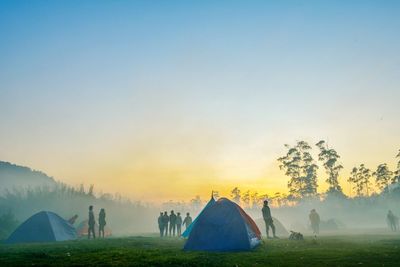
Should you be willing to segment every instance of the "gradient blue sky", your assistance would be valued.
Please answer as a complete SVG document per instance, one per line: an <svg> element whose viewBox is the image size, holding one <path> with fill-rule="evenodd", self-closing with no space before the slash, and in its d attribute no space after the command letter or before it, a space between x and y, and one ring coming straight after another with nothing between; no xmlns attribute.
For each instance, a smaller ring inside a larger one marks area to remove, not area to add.
<svg viewBox="0 0 400 267"><path fill-rule="evenodd" d="M277 168L276 159L284 153L283 144L303 139L313 143L325 138L341 155L345 167L340 180L345 181L352 166L365 162L371 169L384 161L394 168L396 151L400 148L400 1L8 1L0 0L0 159L42 170L70 184L93 183L101 190L121 193L135 198L163 200L173 198L186 199L196 194L208 195L211 188L225 192L234 185L266 192L285 191L287 180ZM320 172L321 192L324 188L325 175Z"/></svg>

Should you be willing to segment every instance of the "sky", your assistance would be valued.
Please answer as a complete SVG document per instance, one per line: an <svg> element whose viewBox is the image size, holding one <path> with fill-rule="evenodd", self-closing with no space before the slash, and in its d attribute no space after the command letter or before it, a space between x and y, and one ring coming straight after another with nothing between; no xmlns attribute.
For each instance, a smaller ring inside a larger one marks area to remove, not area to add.
<svg viewBox="0 0 400 267"><path fill-rule="evenodd" d="M393 170L396 163L395 156L400 148L400 1L99 1L0 1L0 160L31 167L72 185L94 184L97 191L116 192L133 199L147 201L188 200L197 195L207 198L212 190L220 191L221 195L229 196L229 190L236 186L265 193L286 192L288 179L278 167L277 158L285 154L284 144L294 144L298 139L314 144L323 139L340 154L344 168L339 177L346 194L352 193L346 180L352 167L364 163L371 169L386 161ZM327 189L325 172L319 170L319 193Z"/></svg>

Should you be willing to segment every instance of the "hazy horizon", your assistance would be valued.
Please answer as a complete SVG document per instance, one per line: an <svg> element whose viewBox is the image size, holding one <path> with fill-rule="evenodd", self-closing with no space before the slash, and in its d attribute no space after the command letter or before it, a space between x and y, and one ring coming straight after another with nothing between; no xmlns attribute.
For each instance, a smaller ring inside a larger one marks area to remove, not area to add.
<svg viewBox="0 0 400 267"><path fill-rule="evenodd" d="M94 184L96 189L105 192L118 192L133 199L148 201L189 200L197 195L207 199L212 189L227 197L233 186L265 193L287 192L287 178L279 169L276 159L285 153L284 144L294 144L298 139L314 144L323 139L339 153L344 168L340 174L340 181L347 195L350 191L347 179L352 167L364 163L372 170L385 161L394 171L396 154L400 148L400 88L400 41L399 1L277 1L273 3L265 1L204 1L198 2L164 1L0 1L0 159L42 171L69 185ZM319 174L319 193L326 189L326 175L321 167ZM318 150L313 146L315 160Z"/></svg>

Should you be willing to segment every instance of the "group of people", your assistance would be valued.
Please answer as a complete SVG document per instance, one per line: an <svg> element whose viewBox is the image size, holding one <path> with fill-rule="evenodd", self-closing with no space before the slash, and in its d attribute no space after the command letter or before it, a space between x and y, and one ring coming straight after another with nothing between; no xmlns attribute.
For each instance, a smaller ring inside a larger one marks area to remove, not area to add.
<svg viewBox="0 0 400 267"><path fill-rule="evenodd" d="M88 223L88 238L89 240L92 234L93 239L97 238L96 237L95 232L95 226L96 224L95 217L92 204L89 207L89 213L88 218L89 216ZM106 209L102 208L99 213L98 217L99 231L99 237L103 237L104 239L104 230L106 223L106 215L105 210Z"/></svg>
<svg viewBox="0 0 400 267"><path fill-rule="evenodd" d="M175 233L178 237L181 236L181 226L184 225L186 230L191 223L192 223L192 219L190 215L190 213L187 213L183 221L179 211L176 215L172 209L170 214L169 216L166 210L163 214L163 212L160 212L160 214L158 218L158 224L160 233L160 237L168 236L175 236Z"/></svg>
<svg viewBox="0 0 400 267"><path fill-rule="evenodd" d="M158 218L158 224L160 232L160 237L167 236L175 236L175 232L177 232L177 236L181 236L181 226L185 224L186 228L192 223L192 219L188 212L183 222L179 212L176 215L172 209L169 216L166 210L164 213L160 211L160 215ZM270 208L268 205L268 201L264 199L264 204L262 210L263 219L265 223L266 231L266 235L268 239L277 239L276 230ZM319 215L315 209L311 209L309 216L310 225L314 235L319 234L321 220ZM399 228L399 219L389 210L387 217L387 221L389 226L392 231L397 231ZM269 231L270 227L272 231L272 238L270 235Z"/></svg>

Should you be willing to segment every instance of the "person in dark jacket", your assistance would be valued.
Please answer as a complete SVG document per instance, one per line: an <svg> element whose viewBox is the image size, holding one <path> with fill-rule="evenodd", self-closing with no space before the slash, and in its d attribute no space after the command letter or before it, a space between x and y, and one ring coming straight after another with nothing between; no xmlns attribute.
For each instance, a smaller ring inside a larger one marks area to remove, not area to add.
<svg viewBox="0 0 400 267"><path fill-rule="evenodd" d="M182 222L182 218L180 214L180 212L178 212L176 217L176 221L177 235L179 238L181 235L181 230Z"/></svg>
<svg viewBox="0 0 400 267"><path fill-rule="evenodd" d="M93 235L93 239L95 239L95 217L93 211L93 207L91 204L89 207L89 212L88 229L88 239L90 239L91 234Z"/></svg>
<svg viewBox="0 0 400 267"><path fill-rule="evenodd" d="M192 222L192 219L189 212L187 213L182 225L185 225L185 229L187 229Z"/></svg>
<svg viewBox="0 0 400 267"><path fill-rule="evenodd" d="M164 225L163 218L163 214L164 213L160 212L160 216L158 218L158 225L160 233L160 237L163 237L164 235Z"/></svg>
<svg viewBox="0 0 400 267"><path fill-rule="evenodd" d="M104 209L103 207L100 211L99 216L99 237L103 237L104 239L104 230L106 223L106 214Z"/></svg>
<svg viewBox="0 0 400 267"><path fill-rule="evenodd" d="M167 213L167 211L165 211L163 217L163 222L164 232L164 236L167 236L168 234L168 229L169 217Z"/></svg>
<svg viewBox="0 0 400 267"><path fill-rule="evenodd" d="M268 201L266 200L264 200L264 204L262 210L263 218L265 223L266 231L267 238L270 238L269 233L269 227L271 227L273 236L273 238L277 238L275 232L275 228L272 217L270 209L268 205Z"/></svg>
<svg viewBox="0 0 400 267"><path fill-rule="evenodd" d="M169 217L169 236L175 236L176 226L176 221L177 217L172 209Z"/></svg>

